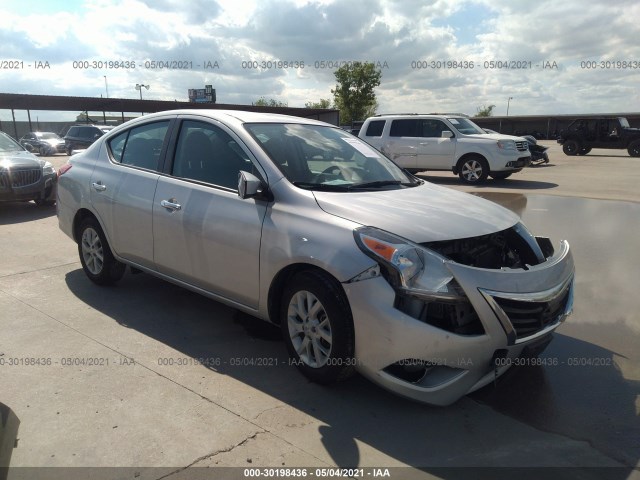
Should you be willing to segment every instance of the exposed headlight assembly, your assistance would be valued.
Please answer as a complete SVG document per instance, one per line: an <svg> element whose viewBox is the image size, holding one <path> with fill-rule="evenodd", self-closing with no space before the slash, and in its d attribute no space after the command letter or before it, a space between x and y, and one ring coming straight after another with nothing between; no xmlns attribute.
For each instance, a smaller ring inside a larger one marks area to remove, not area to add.
<svg viewBox="0 0 640 480"><path fill-rule="evenodd" d="M391 233L372 227L362 227L354 230L354 236L357 244L362 251L377 262L384 276L394 289L405 294L432 299L462 300L451 274L445 264L447 260L440 255L423 247Z"/></svg>

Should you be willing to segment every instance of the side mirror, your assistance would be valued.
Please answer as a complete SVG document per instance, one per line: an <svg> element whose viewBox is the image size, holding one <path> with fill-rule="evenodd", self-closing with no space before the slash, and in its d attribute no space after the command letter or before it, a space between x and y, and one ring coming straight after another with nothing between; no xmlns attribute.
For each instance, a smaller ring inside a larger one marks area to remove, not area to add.
<svg viewBox="0 0 640 480"><path fill-rule="evenodd" d="M449 130L443 130L441 133L441 138L452 138L453 136L453 132Z"/></svg>
<svg viewBox="0 0 640 480"><path fill-rule="evenodd" d="M238 178L238 196L243 199L254 197L262 193L263 187L262 181L258 178L252 174L244 171L239 171Z"/></svg>

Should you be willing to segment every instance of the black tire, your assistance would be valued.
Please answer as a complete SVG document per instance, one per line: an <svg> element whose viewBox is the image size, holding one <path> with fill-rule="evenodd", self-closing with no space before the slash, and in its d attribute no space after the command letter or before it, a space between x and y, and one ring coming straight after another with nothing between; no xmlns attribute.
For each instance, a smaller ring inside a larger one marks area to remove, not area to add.
<svg viewBox="0 0 640 480"><path fill-rule="evenodd" d="M489 166L486 160L479 156L470 156L460 162L458 170L460 179L467 184L478 184L483 182L486 180L489 173Z"/></svg>
<svg viewBox="0 0 640 480"><path fill-rule="evenodd" d="M66 150L66 154L69 156L71 156L72 152L72 147L70 146L68 146L64 149Z"/></svg>
<svg viewBox="0 0 640 480"><path fill-rule="evenodd" d="M495 172L490 174L491 177L496 180L502 180L507 178L511 176L512 174L512 172Z"/></svg>
<svg viewBox="0 0 640 480"><path fill-rule="evenodd" d="M126 265L116 260L113 256L103 231L98 222L95 218L89 217L81 223L78 233L78 250L81 263L84 271L90 280L99 285L111 285L121 279L125 272Z"/></svg>
<svg viewBox="0 0 640 480"><path fill-rule="evenodd" d="M346 379L355 372L353 319L348 301L339 283L327 274L313 270L299 272L289 281L283 292L280 315L281 329L291 360L308 379L319 384L328 384ZM309 315L309 309L316 312Z"/></svg>
<svg viewBox="0 0 640 480"><path fill-rule="evenodd" d="M586 155L593 149L590 147L582 147L578 153L578 155Z"/></svg>
<svg viewBox="0 0 640 480"><path fill-rule="evenodd" d="M46 156L47 154L47 150L44 146L40 146L39 149L39 155L42 156Z"/></svg>
<svg viewBox="0 0 640 480"><path fill-rule="evenodd" d="M640 157L640 141L636 140L631 143L628 148L628 152L630 156L635 157Z"/></svg>
<svg viewBox="0 0 640 480"><path fill-rule="evenodd" d="M40 207L49 207L55 205L56 201L55 199L43 199L39 198L34 200L35 204Z"/></svg>
<svg viewBox="0 0 640 480"><path fill-rule="evenodd" d="M578 154L582 148L578 141L574 140L568 140L564 142L563 147L563 151L566 155L570 156L574 156Z"/></svg>

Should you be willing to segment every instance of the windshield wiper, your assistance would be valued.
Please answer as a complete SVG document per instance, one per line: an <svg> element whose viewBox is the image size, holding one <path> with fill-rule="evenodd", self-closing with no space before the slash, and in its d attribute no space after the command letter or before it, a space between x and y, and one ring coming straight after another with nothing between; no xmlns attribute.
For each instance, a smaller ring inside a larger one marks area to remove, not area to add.
<svg viewBox="0 0 640 480"><path fill-rule="evenodd" d="M324 191L350 191L350 185L322 184L311 182L293 181L293 185L304 189Z"/></svg>
<svg viewBox="0 0 640 480"><path fill-rule="evenodd" d="M417 183L402 182L401 180L384 180L382 181L376 181L358 184L351 185L349 189L357 189L376 188L380 187L397 185L408 186L413 186Z"/></svg>

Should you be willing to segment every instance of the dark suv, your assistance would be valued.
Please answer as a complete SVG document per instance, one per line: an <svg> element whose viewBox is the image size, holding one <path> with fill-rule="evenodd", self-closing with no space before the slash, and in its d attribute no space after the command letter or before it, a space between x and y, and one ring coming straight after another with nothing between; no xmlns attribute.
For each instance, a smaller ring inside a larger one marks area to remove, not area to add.
<svg viewBox="0 0 640 480"><path fill-rule="evenodd" d="M563 150L566 155L585 155L590 152L592 148L619 149L627 149L630 156L636 157L640 156L640 129L630 127L627 119L623 117L615 117L589 118L575 120L568 126L567 130L562 132L557 140L563 146Z"/></svg>
<svg viewBox="0 0 640 480"><path fill-rule="evenodd" d="M65 142L65 149L68 155L71 155L73 150L80 149L85 149L107 132L114 128L113 126L99 125L77 125L70 127L64 138Z"/></svg>

